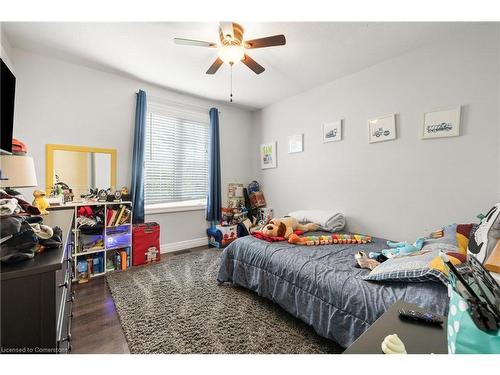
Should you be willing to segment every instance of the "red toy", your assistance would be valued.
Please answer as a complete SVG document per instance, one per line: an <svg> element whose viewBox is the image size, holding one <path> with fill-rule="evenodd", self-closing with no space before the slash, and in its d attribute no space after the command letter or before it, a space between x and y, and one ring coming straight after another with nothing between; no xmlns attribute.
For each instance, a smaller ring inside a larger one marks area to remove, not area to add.
<svg viewBox="0 0 500 375"><path fill-rule="evenodd" d="M132 260L133 266L135 266L160 260L160 246L159 242L160 238L160 225L151 221L150 223L138 224L133 225L132 238L132 253L133 255Z"/></svg>

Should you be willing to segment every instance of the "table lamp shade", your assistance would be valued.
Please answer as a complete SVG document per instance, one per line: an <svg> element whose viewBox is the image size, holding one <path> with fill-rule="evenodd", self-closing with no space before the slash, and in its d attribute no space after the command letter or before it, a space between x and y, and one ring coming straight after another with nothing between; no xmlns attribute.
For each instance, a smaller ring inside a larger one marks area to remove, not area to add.
<svg viewBox="0 0 500 375"><path fill-rule="evenodd" d="M1 187L10 187L14 188L31 187L38 187L33 158L27 156L7 155L2 155L0 158L0 166L2 179L0 182Z"/></svg>

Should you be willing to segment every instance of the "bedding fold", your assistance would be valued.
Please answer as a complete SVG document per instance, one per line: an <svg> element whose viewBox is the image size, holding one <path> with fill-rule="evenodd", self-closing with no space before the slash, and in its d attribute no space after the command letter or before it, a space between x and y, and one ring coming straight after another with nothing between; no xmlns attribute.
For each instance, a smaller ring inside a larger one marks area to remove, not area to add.
<svg viewBox="0 0 500 375"><path fill-rule="evenodd" d="M345 217L342 213L334 211L324 210L300 210L294 211L287 215L296 219L301 223L305 223L309 222L317 224L320 226L320 230L331 232L335 232L343 230L345 226L346 222Z"/></svg>

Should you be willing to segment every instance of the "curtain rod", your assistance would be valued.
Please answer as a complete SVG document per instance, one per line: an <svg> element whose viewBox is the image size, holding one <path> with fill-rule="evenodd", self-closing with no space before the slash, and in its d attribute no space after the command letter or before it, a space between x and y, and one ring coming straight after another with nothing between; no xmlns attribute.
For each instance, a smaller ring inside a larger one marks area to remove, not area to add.
<svg viewBox="0 0 500 375"><path fill-rule="evenodd" d="M148 100L150 98L154 100L152 101L158 101L160 105L161 104L163 103L169 105L173 105L188 108L195 109L199 111L208 112L213 107L205 107L197 105L186 103L177 102L172 100L152 95L147 95ZM217 108L219 114L223 112ZM214 108L216 108L215 105Z"/></svg>

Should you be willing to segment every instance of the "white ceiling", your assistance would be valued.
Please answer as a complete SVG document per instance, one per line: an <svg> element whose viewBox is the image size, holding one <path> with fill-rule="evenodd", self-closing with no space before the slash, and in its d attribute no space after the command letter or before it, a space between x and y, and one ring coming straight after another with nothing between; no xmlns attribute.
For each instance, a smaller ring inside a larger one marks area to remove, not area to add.
<svg viewBox="0 0 500 375"><path fill-rule="evenodd" d="M234 102L250 108L261 108L287 97L360 70L424 45L477 26L471 23L300 23L243 23L246 39L284 33L288 43L284 46L252 50L248 54L267 69L263 74L257 75L242 64L233 67ZM147 82L183 92L225 102L229 98L230 70L225 64L214 76L204 74L216 57L216 49L176 45L171 39L179 37L218 42L218 23L181 23L177 22L145 23L21 23L1 23L12 47L25 49L93 67L134 77Z"/></svg>

